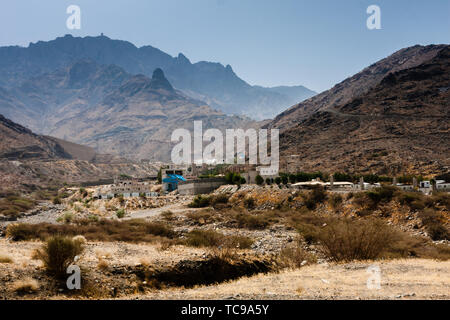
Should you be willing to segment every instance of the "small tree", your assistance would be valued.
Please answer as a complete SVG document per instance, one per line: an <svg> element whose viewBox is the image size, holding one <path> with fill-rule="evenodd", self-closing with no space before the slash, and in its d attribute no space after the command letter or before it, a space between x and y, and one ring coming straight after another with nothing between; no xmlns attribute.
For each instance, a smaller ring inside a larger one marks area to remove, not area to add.
<svg viewBox="0 0 450 320"><path fill-rule="evenodd" d="M275 178L275 183L278 185L280 185L282 181L281 176L280 178L279 176Z"/></svg>
<svg viewBox="0 0 450 320"><path fill-rule="evenodd" d="M264 183L264 179L259 175L257 175L255 179L257 185L262 185Z"/></svg>
<svg viewBox="0 0 450 320"><path fill-rule="evenodd" d="M272 183L270 178L266 178L265 182L266 182L267 185L271 185L271 183Z"/></svg>

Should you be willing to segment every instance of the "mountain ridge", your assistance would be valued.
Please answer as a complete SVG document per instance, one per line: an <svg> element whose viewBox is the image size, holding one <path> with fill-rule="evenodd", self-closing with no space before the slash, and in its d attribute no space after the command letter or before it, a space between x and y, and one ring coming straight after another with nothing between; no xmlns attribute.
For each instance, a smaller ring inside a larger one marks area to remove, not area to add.
<svg viewBox="0 0 450 320"><path fill-rule="evenodd" d="M189 59L181 53L176 58L156 48L149 46L137 47L129 42L121 40L113 40L105 36L91 37L74 37L69 35L49 41L39 41L26 47L11 46L7 47L0 47L0 87L9 88L19 86L22 82L30 77L34 77L66 67L78 60L89 59L103 65L117 65L130 74L141 74L151 77L154 70L158 68L162 69L173 86L194 98L203 100L213 108L220 110L228 114L243 114L259 120L270 118L296 102L309 97L316 93L308 89L302 90L294 88L288 94L279 92L275 89L270 89L250 85L235 74L231 66L218 63L202 61L191 63Z"/></svg>

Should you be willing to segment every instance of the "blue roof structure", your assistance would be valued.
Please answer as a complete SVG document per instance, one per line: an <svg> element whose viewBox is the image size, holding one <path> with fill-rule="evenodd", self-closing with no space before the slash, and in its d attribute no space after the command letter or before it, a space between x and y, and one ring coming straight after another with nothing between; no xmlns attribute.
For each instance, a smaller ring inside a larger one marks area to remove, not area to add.
<svg viewBox="0 0 450 320"><path fill-rule="evenodd" d="M175 174L168 174L167 177L162 180L165 183L176 183L176 184L180 181L186 181L186 180L183 176Z"/></svg>

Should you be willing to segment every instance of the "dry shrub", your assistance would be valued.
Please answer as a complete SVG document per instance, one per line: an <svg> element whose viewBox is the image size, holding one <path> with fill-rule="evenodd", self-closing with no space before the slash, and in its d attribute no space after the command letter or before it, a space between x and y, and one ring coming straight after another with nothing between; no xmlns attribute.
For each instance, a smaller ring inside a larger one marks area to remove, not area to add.
<svg viewBox="0 0 450 320"><path fill-rule="evenodd" d="M450 209L450 194L445 192L436 192L432 195L431 200L434 205L440 205L445 207L445 209L449 211Z"/></svg>
<svg viewBox="0 0 450 320"><path fill-rule="evenodd" d="M342 205L343 201L342 195L334 193L336 194L332 194L329 198L329 202L331 206L335 211L340 209Z"/></svg>
<svg viewBox="0 0 450 320"><path fill-rule="evenodd" d="M168 210L161 212L161 216L164 217L162 218L168 221L172 221L174 218L174 213L172 211Z"/></svg>
<svg viewBox="0 0 450 320"><path fill-rule="evenodd" d="M305 265L314 263L317 261L316 257L299 246L294 247L290 247L282 249L278 257L279 264L283 267L292 268L299 268Z"/></svg>
<svg viewBox="0 0 450 320"><path fill-rule="evenodd" d="M209 224L218 221L218 220L213 213L211 213L208 209L204 209L204 210L193 212L187 212L186 217L194 222L194 224L199 225Z"/></svg>
<svg viewBox="0 0 450 320"><path fill-rule="evenodd" d="M75 220L72 224L57 225L48 223L32 224L12 224L7 227L6 234L14 241L23 241L35 239L45 240L49 237L56 235L72 236L81 235L91 241L102 241L152 242L162 237L173 239L176 235L175 232L163 223L149 222L139 219L122 221L112 220L106 220L92 221L88 219Z"/></svg>
<svg viewBox="0 0 450 320"><path fill-rule="evenodd" d="M21 294L33 293L37 291L39 288L39 284L36 280L29 278L22 280L15 281L13 285L13 289L16 293Z"/></svg>
<svg viewBox="0 0 450 320"><path fill-rule="evenodd" d="M420 210L424 208L425 208L426 204L425 204L423 195L415 192L403 192L399 194L398 199L401 204L406 205L412 210Z"/></svg>
<svg viewBox="0 0 450 320"><path fill-rule="evenodd" d="M0 215L14 217L18 216L21 212L25 212L35 207L37 202L32 199L22 197L13 193L8 192L0 196Z"/></svg>
<svg viewBox="0 0 450 320"><path fill-rule="evenodd" d="M419 217L424 225L431 239L436 240L450 240L450 233L447 227L441 222L441 218L439 214L435 210L430 208L427 208L420 212L419 213Z"/></svg>
<svg viewBox="0 0 450 320"><path fill-rule="evenodd" d="M36 253L40 260L43 262L46 269L49 273L57 277L64 277L66 273L67 267L74 262L75 257L80 255L83 251L83 246L79 241L75 241L66 237L56 236L48 239L42 248L37 250Z"/></svg>
<svg viewBox="0 0 450 320"><path fill-rule="evenodd" d="M270 211L264 212L255 212L251 213L245 212L239 212L233 216L239 228L246 228L252 230L260 230L264 229L273 224L279 222L278 213Z"/></svg>
<svg viewBox="0 0 450 320"><path fill-rule="evenodd" d="M323 203L327 198L327 194L323 187L321 186L315 186L305 197L304 201L305 205L308 209L313 210L316 208L317 204Z"/></svg>
<svg viewBox="0 0 450 320"><path fill-rule="evenodd" d="M325 227L319 229L317 236L322 252L328 257L334 261L343 261L362 260L375 259L379 258L384 251L387 250L393 239L393 231L381 221L372 219L363 220L339 219L328 219Z"/></svg>
<svg viewBox="0 0 450 320"><path fill-rule="evenodd" d="M450 248L448 245L442 244L437 245L421 237L411 236L406 233L397 233L395 237L395 241L393 241L384 255L385 258L399 259L400 258L421 258L439 260L443 260L445 261L450 259Z"/></svg>
<svg viewBox="0 0 450 320"><path fill-rule="evenodd" d="M105 272L106 271L109 269L109 265L108 264L105 260L100 258L98 264L97 263L97 268L101 271Z"/></svg>
<svg viewBox="0 0 450 320"><path fill-rule="evenodd" d="M8 255L0 254L0 263L13 263L13 259L9 256Z"/></svg>

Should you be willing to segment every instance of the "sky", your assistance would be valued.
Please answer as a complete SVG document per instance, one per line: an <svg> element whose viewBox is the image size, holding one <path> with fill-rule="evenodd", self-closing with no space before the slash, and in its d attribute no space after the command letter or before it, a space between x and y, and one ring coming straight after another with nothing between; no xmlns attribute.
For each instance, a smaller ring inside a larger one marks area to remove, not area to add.
<svg viewBox="0 0 450 320"><path fill-rule="evenodd" d="M274 0L40 0L2 0L0 12L0 46L11 45L27 46L31 42L50 40L69 33L75 36L94 36L103 33L110 38L130 41L137 46L151 45L174 56L181 52L194 62L203 60L230 64L237 75L252 85L274 86L283 85L302 85L319 92L327 89L371 64L402 48L417 44L450 43L450 0ZM69 16L66 12L68 5L78 5L81 10L81 30L69 30L65 23ZM365 24L370 15L366 11L369 5L379 5L381 12L381 29L369 30Z"/></svg>

